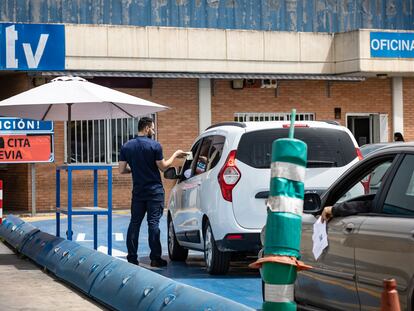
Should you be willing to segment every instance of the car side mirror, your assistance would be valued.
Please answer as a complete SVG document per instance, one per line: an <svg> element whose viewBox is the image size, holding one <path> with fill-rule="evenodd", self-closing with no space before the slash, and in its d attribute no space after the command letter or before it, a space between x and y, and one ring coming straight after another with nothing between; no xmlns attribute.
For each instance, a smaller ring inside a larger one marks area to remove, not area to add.
<svg viewBox="0 0 414 311"><path fill-rule="evenodd" d="M304 198L304 204L303 209L304 213L307 213L311 214L320 211L321 207L321 200L319 195L315 193L305 193Z"/></svg>
<svg viewBox="0 0 414 311"><path fill-rule="evenodd" d="M171 167L167 169L164 173L164 178L169 179L179 179L179 175L178 175L175 167Z"/></svg>

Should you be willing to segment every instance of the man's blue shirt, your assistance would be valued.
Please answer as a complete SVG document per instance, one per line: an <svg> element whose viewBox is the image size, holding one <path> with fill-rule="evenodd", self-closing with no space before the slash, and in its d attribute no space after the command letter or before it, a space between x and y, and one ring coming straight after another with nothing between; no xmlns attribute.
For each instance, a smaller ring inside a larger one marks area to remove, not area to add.
<svg viewBox="0 0 414 311"><path fill-rule="evenodd" d="M126 161L130 167L132 172L133 186L133 195L142 200L151 199L155 199L163 195L164 191L159 170L155 162L163 159L163 154L161 145L156 141L144 136L139 136L131 140L130 140L123 145L120 151L119 161Z"/></svg>

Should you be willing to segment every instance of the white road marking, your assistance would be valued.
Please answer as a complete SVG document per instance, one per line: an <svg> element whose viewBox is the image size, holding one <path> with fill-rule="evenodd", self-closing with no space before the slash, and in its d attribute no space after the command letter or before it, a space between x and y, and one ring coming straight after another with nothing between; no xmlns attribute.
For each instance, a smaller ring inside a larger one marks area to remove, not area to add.
<svg viewBox="0 0 414 311"><path fill-rule="evenodd" d="M93 240L86 240L86 233L78 233L76 239L77 242L93 242ZM124 241L123 233L113 233L113 234L115 237L115 241Z"/></svg>
<svg viewBox="0 0 414 311"><path fill-rule="evenodd" d="M121 251L116 249L112 248L112 256L122 260L126 261L126 259L127 253ZM102 253L106 254L108 253L108 249L107 246L101 246L103 245L99 246L97 250Z"/></svg>
<svg viewBox="0 0 414 311"><path fill-rule="evenodd" d="M114 236L115 234L115 241L122 241L124 240L123 235L123 233L113 233Z"/></svg>
<svg viewBox="0 0 414 311"><path fill-rule="evenodd" d="M91 242L94 240L85 240L86 234L84 233L78 233L76 238L76 242Z"/></svg>

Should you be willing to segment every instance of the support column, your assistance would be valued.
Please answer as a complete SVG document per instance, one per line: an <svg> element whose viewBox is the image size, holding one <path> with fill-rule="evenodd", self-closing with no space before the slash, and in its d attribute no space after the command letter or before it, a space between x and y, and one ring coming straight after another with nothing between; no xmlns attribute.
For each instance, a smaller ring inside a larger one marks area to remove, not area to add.
<svg viewBox="0 0 414 311"><path fill-rule="evenodd" d="M199 89L198 95L199 94L198 100L199 104L199 132L202 133L207 127L211 125L212 120L211 111L211 79L199 79L198 87Z"/></svg>
<svg viewBox="0 0 414 311"><path fill-rule="evenodd" d="M403 97L403 81L402 77L392 77L392 106L393 130L392 128L393 133L398 132L404 134L404 128Z"/></svg>
<svg viewBox="0 0 414 311"><path fill-rule="evenodd" d="M35 163L31 163L33 164L30 164L31 170L31 205L32 203L31 215L32 217L36 216L36 170Z"/></svg>

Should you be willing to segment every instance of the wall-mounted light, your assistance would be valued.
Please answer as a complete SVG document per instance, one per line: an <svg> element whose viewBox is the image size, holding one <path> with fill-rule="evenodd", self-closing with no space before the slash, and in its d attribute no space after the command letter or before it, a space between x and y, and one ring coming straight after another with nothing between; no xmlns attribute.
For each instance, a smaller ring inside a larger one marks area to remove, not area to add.
<svg viewBox="0 0 414 311"><path fill-rule="evenodd" d="M334 110L334 115L335 119L341 119L341 108L339 107L335 107Z"/></svg>
<svg viewBox="0 0 414 311"><path fill-rule="evenodd" d="M387 79L388 77L388 75L386 74L376 74L376 77L379 79Z"/></svg>
<svg viewBox="0 0 414 311"><path fill-rule="evenodd" d="M234 89L243 89L244 85L244 79L233 79L231 85L233 90Z"/></svg>

